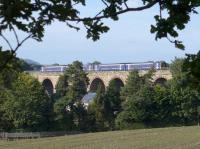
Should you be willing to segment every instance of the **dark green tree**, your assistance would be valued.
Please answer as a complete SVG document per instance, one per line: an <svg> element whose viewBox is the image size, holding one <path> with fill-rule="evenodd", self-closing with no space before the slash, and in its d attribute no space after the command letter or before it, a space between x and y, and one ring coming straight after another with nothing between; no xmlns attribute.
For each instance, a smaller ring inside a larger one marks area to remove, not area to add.
<svg viewBox="0 0 200 149"><path fill-rule="evenodd" d="M120 95L121 87L123 86L118 86L123 84L117 84L119 83L115 80L112 80L110 81L105 94L105 99L104 103L105 113L108 113L105 116L106 121L108 122L109 126L110 129L114 129L115 125L114 126L115 122L114 124L115 119L117 116L117 115L121 110L121 100Z"/></svg>
<svg viewBox="0 0 200 149"><path fill-rule="evenodd" d="M183 67L183 71L185 72L187 77L189 80L190 86L195 89L199 89L198 91L200 92L200 66L199 68L200 64L200 51L196 54L188 54L186 59L184 61Z"/></svg>
<svg viewBox="0 0 200 149"><path fill-rule="evenodd" d="M65 130L67 131L75 129L75 126L73 120L73 114L70 110L70 108L68 104L69 101L65 95L64 97L62 97L57 100L56 101L54 105L55 121L55 130Z"/></svg>
<svg viewBox="0 0 200 149"><path fill-rule="evenodd" d="M13 121L6 116L5 109L4 104L5 106L5 102L14 98L12 92L9 90L4 88L3 90L1 87L0 92L0 130L3 131L8 131L12 129L13 127L14 129L13 122Z"/></svg>
<svg viewBox="0 0 200 149"><path fill-rule="evenodd" d="M23 68L22 61L16 57L13 58L9 61L8 62L5 66L4 69L0 70L0 88L11 88L11 85L13 81L17 78L18 74L18 73L23 71ZM11 56L11 53L8 51L2 51L2 49L0 46L0 62L2 62L6 61L7 57Z"/></svg>
<svg viewBox="0 0 200 149"><path fill-rule="evenodd" d="M57 88L60 94L61 98L56 101L57 102L59 102L55 104L57 110L55 111L58 117L66 118L65 117L67 116L64 114L69 114L71 119L70 121L73 121L74 125L78 128L76 129L84 129L84 125L86 117L86 111L82 102L83 95L84 96L87 92L87 86L89 81L87 75L83 70L83 64L78 61L76 61L69 65L68 69L64 72L64 76L60 79L59 84L58 83ZM67 108L68 106L69 112L67 113L64 111L62 110L66 110L66 106ZM65 122L65 120L61 120L64 122ZM58 104L61 103L63 104Z"/></svg>
<svg viewBox="0 0 200 149"><path fill-rule="evenodd" d="M125 101L130 97L135 94L136 94L137 91L141 88L142 82L139 75L138 71L133 71L131 72L130 72L126 82L126 84L122 89L121 93L121 97L122 101Z"/></svg>
<svg viewBox="0 0 200 149"><path fill-rule="evenodd" d="M197 120L198 116L197 109L200 105L200 94L196 91L188 87L184 88L174 88L174 90L171 90L170 94L171 96L171 101L174 108L171 114L172 114L171 116L174 122L177 123L184 125L186 125L197 124Z"/></svg>
<svg viewBox="0 0 200 149"><path fill-rule="evenodd" d="M155 119L154 114L155 109L154 106L155 106L153 101L154 97L154 91L152 87L145 84L143 84L143 87L142 87L138 90L136 94L133 93L133 95L128 97L124 103L123 104L123 108L122 112L118 114L116 121L115 121L117 128L122 129L138 128L142 128L151 124L154 120Z"/></svg>
<svg viewBox="0 0 200 149"><path fill-rule="evenodd" d="M124 128L133 128L140 127L142 126L137 126L137 124L146 124L150 123L153 118L153 106L154 91L152 85L151 78L153 74L153 70L152 70L143 76L139 76L139 73L136 71L130 72L126 84L122 89L121 94L121 98L123 102L122 111L117 117L116 121L115 121L117 128L123 129Z"/></svg>
<svg viewBox="0 0 200 149"><path fill-rule="evenodd" d="M171 114L174 109L173 98L171 96L169 86L156 85L154 88L154 100L153 100L156 105L154 108L155 114L154 112L155 123L157 123L157 126L163 126L174 122Z"/></svg>
<svg viewBox="0 0 200 149"><path fill-rule="evenodd" d="M122 89L121 93L121 97L122 101L126 101L129 97L136 95L137 93L143 86L145 84L149 86L150 86L154 83L151 82L153 73L154 73L154 70L148 70L150 71L143 76L139 76L139 72L138 71L134 71L130 72L126 82L126 84Z"/></svg>
<svg viewBox="0 0 200 149"><path fill-rule="evenodd" d="M188 76L187 72L183 71L183 69L184 59L175 59L171 65L170 64L170 69L173 77L172 79L168 81L167 85L165 87L157 86L155 88L155 92L154 101L157 105L157 114L158 112L157 118L158 122L160 119L161 123L170 124L178 124L180 125L193 124L197 122L197 109L199 105L199 101L200 97L198 90L198 88L192 88L190 85L190 76Z"/></svg>
<svg viewBox="0 0 200 149"><path fill-rule="evenodd" d="M108 123L107 123L105 118L107 114L109 114L110 113L106 113L105 106L105 96L104 89L102 85L99 85L97 90L96 95L92 103L89 104L88 109L88 122L92 125L90 126L92 130L99 131L101 131L109 128Z"/></svg>
<svg viewBox="0 0 200 149"><path fill-rule="evenodd" d="M182 80L185 76L185 74L183 72L183 67L184 59L177 58L176 57L174 61L172 61L172 63L170 65L170 72L171 72L174 79L177 79Z"/></svg>
<svg viewBox="0 0 200 149"><path fill-rule="evenodd" d="M9 130L13 128L14 128L12 121L5 115L5 110L4 103L8 101L6 100L12 100L14 97L12 91L12 86L13 82L15 82L18 77L19 73L23 71L26 67L28 64L16 57L14 57L8 62L4 69L0 71L0 118L0 129L8 131ZM8 57L12 54L8 51L2 51L1 47L0 49L0 61L2 62L6 60L6 57Z"/></svg>
<svg viewBox="0 0 200 149"><path fill-rule="evenodd" d="M15 129L22 129L32 131L48 130L51 125L52 109L51 105L51 101L46 95L42 86L38 81L27 74L23 73L21 73L12 85L12 94L13 94L12 98L7 99L4 103L3 106L5 112L5 116L11 121L12 121Z"/></svg>
<svg viewBox="0 0 200 149"><path fill-rule="evenodd" d="M184 59L175 59L172 64L171 63L170 69L172 73L173 78L168 82L168 92L170 96L169 100L174 108L172 112L172 116L170 116L174 119L171 121L176 121L176 122L184 124L193 123L196 121L197 121L197 109L199 105L200 96L199 91L199 89L197 88L192 87L191 85L192 79L191 81L192 76L186 71L184 71L184 62L188 60Z"/></svg>
<svg viewBox="0 0 200 149"><path fill-rule="evenodd" d="M83 64L81 62L77 61L76 61L74 62L73 62L65 72L64 74L68 79L69 89L69 93L70 91L74 92L72 96L74 96L73 99L73 100L78 101L80 101L87 92L87 88L89 80L87 76L87 72L86 74L83 70Z"/></svg>
<svg viewBox="0 0 200 149"><path fill-rule="evenodd" d="M60 76L55 88L56 90L56 98L60 98L64 96L66 96L67 91L68 87L68 79L66 75L62 75Z"/></svg>

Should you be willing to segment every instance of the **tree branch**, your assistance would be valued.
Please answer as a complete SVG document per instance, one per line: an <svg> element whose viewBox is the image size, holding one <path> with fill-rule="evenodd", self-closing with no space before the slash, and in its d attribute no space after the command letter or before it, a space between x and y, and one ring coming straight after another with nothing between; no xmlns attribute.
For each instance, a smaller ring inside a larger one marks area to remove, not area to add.
<svg viewBox="0 0 200 149"><path fill-rule="evenodd" d="M29 35L20 42L19 43L19 39L17 45L15 48L16 49L13 49L9 41L1 34L1 35L3 38L4 39L5 39L11 49L11 53L9 57L6 59L2 65L0 65L0 72L4 69L9 62L10 61L13 59L16 53L19 48L19 46L20 48L22 44L30 38L32 37L32 34ZM18 38L17 34L16 35Z"/></svg>
<svg viewBox="0 0 200 149"><path fill-rule="evenodd" d="M125 5L127 9L129 8L127 3L124 1L124 5Z"/></svg>
<svg viewBox="0 0 200 149"><path fill-rule="evenodd" d="M8 45L11 50L13 50L13 49L8 39L1 33L0 35L5 41Z"/></svg>
<svg viewBox="0 0 200 149"><path fill-rule="evenodd" d="M108 5L104 0L100 0L106 5L107 8L108 6Z"/></svg>
<svg viewBox="0 0 200 149"><path fill-rule="evenodd" d="M29 35L20 42L17 46L14 51L16 52L21 45L27 40L32 37L32 34Z"/></svg>
<svg viewBox="0 0 200 149"><path fill-rule="evenodd" d="M18 45L19 43L19 39L17 34L13 26L11 26L12 29L14 33L17 43Z"/></svg>
<svg viewBox="0 0 200 149"><path fill-rule="evenodd" d="M152 7L156 4L159 3L160 0L155 0L151 2L144 6L133 8L129 8L129 7L123 10L116 12L116 15L124 14L125 13L135 11L141 11ZM100 20L105 18L109 18L111 16L109 15L101 15L103 16L89 17L77 18L67 19L67 21L75 21L79 22L88 20L91 21L96 20Z"/></svg>

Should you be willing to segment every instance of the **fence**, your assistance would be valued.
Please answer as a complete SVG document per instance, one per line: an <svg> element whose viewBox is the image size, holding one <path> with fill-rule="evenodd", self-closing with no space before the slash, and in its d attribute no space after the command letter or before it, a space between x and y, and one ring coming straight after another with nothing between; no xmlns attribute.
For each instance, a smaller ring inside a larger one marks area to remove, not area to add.
<svg viewBox="0 0 200 149"><path fill-rule="evenodd" d="M4 139L7 140L23 139L29 139L38 138L51 137L62 136L76 134L80 134L80 132L32 132L18 133L14 133L0 132L0 140Z"/></svg>

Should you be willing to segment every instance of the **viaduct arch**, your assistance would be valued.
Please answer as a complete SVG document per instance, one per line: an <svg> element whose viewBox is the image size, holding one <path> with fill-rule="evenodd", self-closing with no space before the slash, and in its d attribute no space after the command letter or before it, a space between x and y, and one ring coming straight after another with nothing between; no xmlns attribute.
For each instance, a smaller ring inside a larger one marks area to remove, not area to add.
<svg viewBox="0 0 200 149"><path fill-rule="evenodd" d="M121 90L121 86L122 87L125 85L123 81L119 78L114 78L110 80L109 84L113 83L111 84L115 85L116 88L119 92Z"/></svg>
<svg viewBox="0 0 200 149"><path fill-rule="evenodd" d="M167 79L160 77L161 78L157 78L154 82L156 84L164 85L167 81Z"/></svg>
<svg viewBox="0 0 200 149"><path fill-rule="evenodd" d="M104 92L106 89L105 85L103 81L103 80L99 78L95 78L95 79L91 81L88 88L90 89L87 89L91 92L96 92L99 87L101 86Z"/></svg>
<svg viewBox="0 0 200 149"><path fill-rule="evenodd" d="M117 81L119 86L125 85L126 83L127 78L129 74L129 72L127 71L104 71L102 72L89 72L88 75L89 80L88 91L96 91L98 87L99 84L103 85L103 86L105 90L108 86L111 80ZM62 75L62 73L47 73L36 72L30 74L35 77L39 80L39 82L43 83L43 81L47 79L50 80L53 86L53 93L55 93L55 87L59 78L60 75ZM157 70L154 75L152 81L156 83L163 84L168 80L172 78L171 72L168 70ZM148 71L143 70L145 71L139 71L139 75L141 75L141 76L148 72ZM48 89L51 91L52 93L52 89ZM44 83L43 85L45 85Z"/></svg>
<svg viewBox="0 0 200 149"><path fill-rule="evenodd" d="M44 81L43 79L42 85L43 85L48 96L52 96L54 92L54 87L50 79L45 79Z"/></svg>

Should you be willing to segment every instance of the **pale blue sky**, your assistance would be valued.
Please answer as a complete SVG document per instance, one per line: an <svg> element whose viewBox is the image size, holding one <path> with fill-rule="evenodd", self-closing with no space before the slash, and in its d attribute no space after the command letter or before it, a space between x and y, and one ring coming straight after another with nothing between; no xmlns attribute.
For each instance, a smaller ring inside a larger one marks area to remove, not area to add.
<svg viewBox="0 0 200 149"><path fill-rule="evenodd" d="M199 38L200 32L199 28L200 24L200 15L192 15L191 22L187 25L185 30L181 32L179 39L183 40L186 47L185 52L175 48L173 44L170 43L165 39L154 41L155 35L150 33L150 25L155 23L153 17L158 10L155 8L152 9L142 12L130 13L120 16L120 20L115 22L110 20L105 21L108 26L110 26L110 31L107 33L102 35L100 41L94 42L90 39L86 39L86 34L84 29L78 32L74 30L67 28L65 24L56 22L50 26L46 28L45 36L42 43L37 42L33 40L30 40L23 45L20 49L17 54L18 57L31 59L39 62L42 64L50 64L54 63L67 64L72 62L76 60L82 61L84 63L92 62L96 60L105 63L135 62L139 62L153 60L153 61L162 60L169 62L176 57L183 57L187 53L196 53L200 48L200 42ZM93 0L88 9L82 9L86 15L89 14L95 10L99 9ZM4 45L4 43L0 40Z"/></svg>

